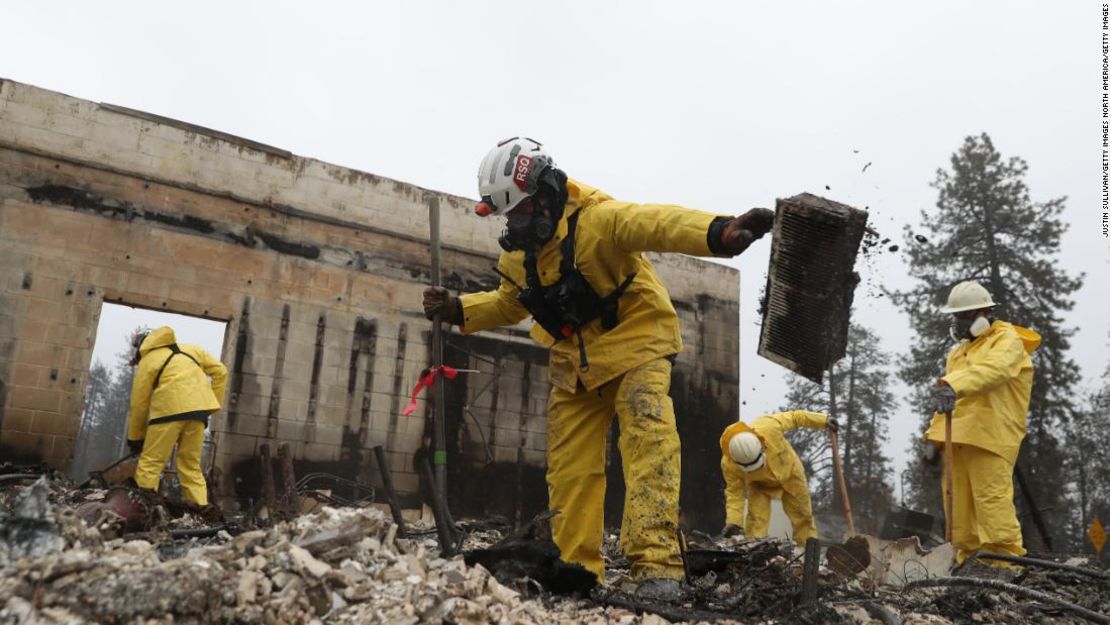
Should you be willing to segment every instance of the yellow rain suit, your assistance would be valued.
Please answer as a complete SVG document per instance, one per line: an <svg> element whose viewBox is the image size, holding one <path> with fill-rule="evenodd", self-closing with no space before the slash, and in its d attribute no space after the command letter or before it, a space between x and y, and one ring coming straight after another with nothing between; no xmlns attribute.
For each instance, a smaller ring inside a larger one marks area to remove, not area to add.
<svg viewBox="0 0 1110 625"><path fill-rule="evenodd" d="M1026 420L1033 380L1033 366L1030 354L1040 346L1040 336L1036 332L1002 321L994 321L988 331L971 341L962 341L948 353L944 380L958 395L952 419L953 463L953 494L952 533L959 563L977 549L1023 556L1025 550L1013 500L1013 471L1026 428ZM945 438L945 416L937 412L925 436L933 443L943 445Z"/></svg>
<svg viewBox="0 0 1110 625"><path fill-rule="evenodd" d="M610 294L633 272L634 279L618 301L619 325L605 332L597 319L582 328L581 337L588 356L588 368L580 368L577 335L556 343L538 323L531 330L532 339L550 348L549 374L553 387L547 410L548 483L550 508L561 512L552 521L553 536L564 561L579 563L604 580L604 565L599 551L603 537L606 443L612 417L618 418L626 491L620 546L632 564L632 578L682 578L683 569L676 539L680 474L680 446L669 392L671 364L667 359L682 349L677 316L668 293L642 252L673 252L710 257L707 234L716 215L669 205L644 205L617 201L600 191L570 179L565 210L553 238L537 252L537 270L542 283L549 286L559 278L560 244L568 232L567 217L580 212L575 238L575 259L578 268L600 297ZM461 296L463 333L516 324L530 315L518 301L518 285L526 284L523 251L501 253L497 269L507 276L497 290Z"/></svg>
<svg viewBox="0 0 1110 625"><path fill-rule="evenodd" d="M826 428L828 417L824 414L798 410L762 416L754 420L750 426L740 421L727 427L720 439L722 472L725 478L726 524L743 525L747 537L762 537L768 534L771 511L770 498L781 498L785 512L793 525L793 540L803 546L806 540L817 535L805 471L800 459L783 434L787 431L803 427L815 429ZM754 472L744 472L729 454L729 443L734 435L746 431L754 432L762 442L766 461L764 466ZM744 521L745 487L747 491L747 517Z"/></svg>
<svg viewBox="0 0 1110 625"><path fill-rule="evenodd" d="M141 357L136 369L131 394L131 407L128 422L128 440L144 442L133 479L142 488L157 490L162 471L177 444L176 466L185 498L199 505L207 505L207 487L200 465L204 436L208 415L219 409L227 378L227 368L202 348L192 345L177 346L172 328L165 326L152 331L141 344L139 350ZM175 347L181 351L177 354L172 351Z"/></svg>

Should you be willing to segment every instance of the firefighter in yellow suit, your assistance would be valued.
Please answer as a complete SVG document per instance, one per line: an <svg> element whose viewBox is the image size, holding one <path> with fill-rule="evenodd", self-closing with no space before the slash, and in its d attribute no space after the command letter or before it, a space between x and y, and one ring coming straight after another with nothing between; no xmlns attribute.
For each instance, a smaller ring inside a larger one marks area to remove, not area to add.
<svg viewBox="0 0 1110 625"><path fill-rule="evenodd" d="M669 390L673 358L682 348L677 316L666 289L642 252L670 252L701 256L733 256L771 229L773 212L757 208L736 219L669 205L634 204L615 200L604 192L567 178L537 141L518 137L497 145L484 159L479 169L480 215L507 215L507 228L499 241L503 250L496 267L501 279L498 289L454 297L441 288L424 291L424 313L459 325L463 334L516 324L532 316L531 338L550 349L549 377L553 387L547 405L547 475L550 508L561 512L551 521L554 539L565 561L580 564L604 580L604 567L601 553L607 436L614 415L618 420L626 492L620 542L642 596L668 597L678 592L683 569L676 538L680 473L680 448Z"/></svg>
<svg viewBox="0 0 1110 625"><path fill-rule="evenodd" d="M157 491L162 471L177 444L176 466L185 499L201 506L208 505L207 486L200 466L205 431L209 415L219 409L226 385L227 369L221 362L199 346L191 345L177 346L173 329L165 326L136 337L136 355L132 362L137 365L131 392L131 404L128 422L128 445L134 451L141 451L134 478L139 487Z"/></svg>
<svg viewBox="0 0 1110 625"><path fill-rule="evenodd" d="M729 425L720 438L722 472L725 480L726 526L743 526L747 537L762 537L767 535L771 516L771 498L778 498L782 500L784 510L793 527L793 538L796 543L804 546L806 539L817 536L812 510L811 500L804 468L799 457L784 435L786 431L803 427L836 431L838 422L821 413L797 410L758 417L750 425L740 422ZM747 493L747 515L744 517L745 489Z"/></svg>
<svg viewBox="0 0 1110 625"><path fill-rule="evenodd" d="M951 334L958 343L947 355L945 374L935 386L936 411L925 437L932 445L943 446L945 439L945 412L952 411L953 482L952 540L957 549L957 562L962 563L973 551L980 550L1020 556L1026 553L1013 499L1013 474L1020 446L1026 432L1026 419L1033 382L1033 366L1031 355L1040 345L1040 335L1034 331L992 318L994 303L989 292L977 282L967 281L954 286L942 311L953 315ZM1011 566L998 561L983 560L987 564L1004 567Z"/></svg>

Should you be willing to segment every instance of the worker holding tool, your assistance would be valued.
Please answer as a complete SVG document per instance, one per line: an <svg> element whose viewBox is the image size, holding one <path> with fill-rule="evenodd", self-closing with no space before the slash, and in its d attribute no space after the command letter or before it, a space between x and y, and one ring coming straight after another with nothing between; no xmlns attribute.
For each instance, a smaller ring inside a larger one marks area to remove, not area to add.
<svg viewBox="0 0 1110 625"><path fill-rule="evenodd" d="M993 318L994 302L989 292L976 281L965 281L953 287L941 312L953 314L950 335L959 343L948 352L945 373L933 390L936 410L926 436L931 445L942 446L945 439L945 413L951 413L952 434L952 510L945 510L952 520L952 538L958 564L977 549L1020 556L1025 553L1013 499L1013 473L1021 443L1024 438L1033 379L1032 352L1040 346L1039 333ZM999 561L984 560L989 565L1012 566Z"/></svg>
<svg viewBox="0 0 1110 625"><path fill-rule="evenodd" d="M758 417L750 425L739 421L726 428L720 439L722 472L725 479L726 519L726 535L730 526L742 526L746 537L762 537L768 534L772 498L779 498L792 525L794 542L803 547L807 539L817 535L805 470L799 457L784 435L786 431L802 428L838 430L838 421L822 413L797 410ZM747 493L747 515L744 517L745 489Z"/></svg>
<svg viewBox="0 0 1110 625"><path fill-rule="evenodd" d="M165 326L149 332L136 334L132 341L136 352L130 364L137 365L131 392L131 405L128 423L128 447L141 453L133 478L140 488L157 490L163 469L177 444L176 465L185 499L201 506L208 504L207 487L201 468L201 453L209 415L220 408L227 378L227 369L221 362L198 345L177 345L173 329Z"/></svg>
<svg viewBox="0 0 1110 625"><path fill-rule="evenodd" d="M676 536L680 474L680 448L669 390L673 360L682 348L677 316L667 291L642 252L670 252L701 256L736 256L772 228L773 211L754 208L736 219L670 205L636 204L615 200L603 192L567 177L538 141L516 137L495 146L479 165L480 216L505 215L508 226L499 240L502 250L496 269L501 278L498 289L454 297L444 289L426 288L423 299L424 314L458 325L464 334L533 319L532 338L550 349L549 375L553 387L547 405L547 474L550 508L560 512L552 521L553 536L564 561L583 565L604 581L604 566L601 553L607 436L614 413L618 419L626 490L621 540L640 597L678 598L683 568Z"/></svg>

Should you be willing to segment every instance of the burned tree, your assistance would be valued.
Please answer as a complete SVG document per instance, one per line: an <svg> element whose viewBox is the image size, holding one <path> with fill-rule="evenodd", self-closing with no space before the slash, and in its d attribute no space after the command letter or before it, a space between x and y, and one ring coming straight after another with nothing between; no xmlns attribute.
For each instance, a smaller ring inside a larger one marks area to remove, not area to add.
<svg viewBox="0 0 1110 625"><path fill-rule="evenodd" d="M912 389L911 404L921 415L923 428L931 416L928 392L943 373L946 353L953 343L948 334L949 317L938 312L952 286L964 280L977 280L991 293L997 305L995 317L1032 328L1042 336L1042 346L1034 356L1035 375L1026 436L1018 462L1018 490L1027 489L1040 512L1048 516L1037 524L1043 527L1064 527L1066 511L1062 496L1064 458L1058 440L1059 427L1071 419L1078 366L1067 355L1072 329L1064 326L1058 313L1072 309L1071 294L1082 286L1083 276L1071 276L1054 262L1066 226L1060 219L1065 197L1034 203L1025 182L1027 164L1017 156L1004 160L986 133L968 137L951 158L951 170L939 170L933 183L939 194L936 208L921 211L919 227L906 227L905 238L910 273L917 282L916 287L893 294L894 302L909 315L917 340L902 360L899 375ZM909 471L912 505L936 511L938 485L929 470L917 460ZM1025 498L1019 496L1019 510L1025 510L1023 521L1035 520ZM1023 523L1028 543L1033 523ZM910 457L921 456L915 444Z"/></svg>
<svg viewBox="0 0 1110 625"><path fill-rule="evenodd" d="M878 523L892 503L891 460L881 449L888 438L888 419L895 406L894 396L889 389L889 355L881 350L877 336L869 330L852 324L849 329L846 355L832 367L821 386L798 376L791 376L786 409L803 409L825 412L836 417L840 423L839 440L848 490L858 528L867 532L876 532ZM802 459L809 475L815 510L840 510L839 496L834 487L827 433L815 430L797 430L789 434L792 443Z"/></svg>

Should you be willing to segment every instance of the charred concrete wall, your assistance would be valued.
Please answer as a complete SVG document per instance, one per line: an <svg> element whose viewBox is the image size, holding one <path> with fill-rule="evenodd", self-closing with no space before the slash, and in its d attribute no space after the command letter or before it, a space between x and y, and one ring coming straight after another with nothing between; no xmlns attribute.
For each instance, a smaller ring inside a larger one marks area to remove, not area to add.
<svg viewBox="0 0 1110 625"><path fill-rule="evenodd" d="M430 358L429 326L419 312L420 291L429 282L428 213L432 201L442 208L445 280L451 288L469 291L493 286L499 224L470 216L471 201L303 157L231 135L124 108L85 101L4 79L0 84L0 457L44 461L63 468L71 462L101 305L113 302L228 321L223 358L231 373L225 407L213 420L221 492L230 497L257 497L260 443L289 441L300 473L320 470L372 484L380 484L371 448L384 445L402 498L413 503L422 493L415 462L430 439L430 408L424 403L410 418L400 415L409 391ZM460 513L497 513L523 518L546 506L544 400L548 390L546 352L528 341L523 326L470 337L449 334L445 357L453 364L482 370L448 385L448 417L451 500ZM673 390L684 440L684 510L695 525L721 522L716 436L737 411L738 282L735 270L687 257L653 257L682 317L686 348L676 367Z"/></svg>

